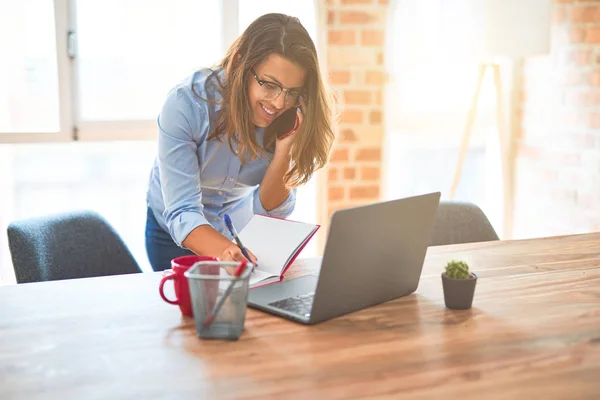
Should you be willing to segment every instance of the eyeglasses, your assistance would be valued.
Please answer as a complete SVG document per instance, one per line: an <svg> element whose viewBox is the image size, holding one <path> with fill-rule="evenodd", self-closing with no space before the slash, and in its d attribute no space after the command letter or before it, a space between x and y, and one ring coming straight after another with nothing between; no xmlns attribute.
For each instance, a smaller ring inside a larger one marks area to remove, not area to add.
<svg viewBox="0 0 600 400"><path fill-rule="evenodd" d="M284 90L286 92L284 101L287 106L294 107L299 106L306 98L305 93L299 90L295 89L288 89L284 88L280 85L274 82L270 81L261 80L257 75L252 67L250 70L258 84L261 86L263 93L263 98L266 100L273 100L279 97Z"/></svg>

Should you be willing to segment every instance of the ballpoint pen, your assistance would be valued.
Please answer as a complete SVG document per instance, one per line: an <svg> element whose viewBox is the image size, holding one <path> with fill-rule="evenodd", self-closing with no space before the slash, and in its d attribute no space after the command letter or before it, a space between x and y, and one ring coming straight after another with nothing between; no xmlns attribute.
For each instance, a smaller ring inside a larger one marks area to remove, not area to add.
<svg viewBox="0 0 600 400"><path fill-rule="evenodd" d="M230 233L233 237L236 243L241 250L243 255L245 256L248 262L252 262L252 261L246 249L239 238L231 219L229 215L225 213L224 218L224 220L227 227Z"/></svg>

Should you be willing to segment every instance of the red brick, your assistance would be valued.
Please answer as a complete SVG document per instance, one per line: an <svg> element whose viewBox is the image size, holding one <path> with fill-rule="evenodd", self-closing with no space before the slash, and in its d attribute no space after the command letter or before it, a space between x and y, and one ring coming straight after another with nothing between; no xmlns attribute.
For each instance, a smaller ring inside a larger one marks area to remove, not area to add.
<svg viewBox="0 0 600 400"><path fill-rule="evenodd" d="M381 111L380 111L374 110L376 111L371 111L370 116L370 123L373 124L380 124L382 120L382 115Z"/></svg>
<svg viewBox="0 0 600 400"><path fill-rule="evenodd" d="M330 25L334 25L335 23L335 12L333 11L329 11L327 15L328 15L327 24Z"/></svg>
<svg viewBox="0 0 600 400"><path fill-rule="evenodd" d="M594 70L589 73L589 81L588 81L591 86L598 87L600 86L600 70Z"/></svg>
<svg viewBox="0 0 600 400"><path fill-rule="evenodd" d="M565 126L563 127L582 128L586 128L589 124L589 115L586 113L579 110L569 110L563 111L555 112L553 116L554 122L560 124Z"/></svg>
<svg viewBox="0 0 600 400"><path fill-rule="evenodd" d="M585 148L589 149L595 147L595 134L591 133L583 133L579 134L571 133L567 135L563 135L560 139L560 147L566 150L572 149L579 150Z"/></svg>
<svg viewBox="0 0 600 400"><path fill-rule="evenodd" d="M575 6L570 9L570 21L576 24L579 23L592 23L600 21L600 7L596 6Z"/></svg>
<svg viewBox="0 0 600 400"><path fill-rule="evenodd" d="M364 181L368 181L379 180L380 178L380 168L378 167L370 167L365 166L361 167L360 179Z"/></svg>
<svg viewBox="0 0 600 400"><path fill-rule="evenodd" d="M339 201L344 200L345 196L345 192L343 187L335 186L330 186L328 189L328 201L332 202L333 201Z"/></svg>
<svg viewBox="0 0 600 400"><path fill-rule="evenodd" d="M593 113L595 114L591 114L589 118L589 128L591 129L600 130L600 114L598 113Z"/></svg>
<svg viewBox="0 0 600 400"><path fill-rule="evenodd" d="M349 150L346 148L338 148L333 151L330 161L333 162L341 162L348 161L349 159Z"/></svg>
<svg viewBox="0 0 600 400"><path fill-rule="evenodd" d="M342 11L340 14L340 22L343 24L365 24L375 22L378 18L374 15L370 13L362 11Z"/></svg>
<svg viewBox="0 0 600 400"><path fill-rule="evenodd" d="M555 160L560 164L564 166L576 166L580 164L581 160L580 151L574 152L556 152L551 155L550 159Z"/></svg>
<svg viewBox="0 0 600 400"><path fill-rule="evenodd" d="M341 47L334 46L328 50L327 56L330 68L337 68L342 69L353 66L358 66L362 67L366 66L371 67L378 65L379 61L379 54L372 48L363 47L358 49L347 47Z"/></svg>
<svg viewBox="0 0 600 400"><path fill-rule="evenodd" d="M349 84L351 80L351 72L346 70L347 71L331 71L329 74L329 82L333 84L338 85Z"/></svg>
<svg viewBox="0 0 600 400"><path fill-rule="evenodd" d="M586 39L586 43L592 44L596 44L600 43L600 28L596 27L592 27L594 28L588 28L587 30Z"/></svg>
<svg viewBox="0 0 600 400"><path fill-rule="evenodd" d="M565 59L566 64L569 65L586 66L592 64L592 58L593 52L589 49L585 49L583 50L574 50L567 52Z"/></svg>
<svg viewBox="0 0 600 400"><path fill-rule="evenodd" d="M344 110L341 115L340 119L340 123L354 123L359 124L363 122L363 120L364 114L362 110Z"/></svg>
<svg viewBox="0 0 600 400"><path fill-rule="evenodd" d="M384 30L364 30L361 35L361 44L364 46L383 46L384 42Z"/></svg>
<svg viewBox="0 0 600 400"><path fill-rule="evenodd" d="M350 196L349 196L351 200L374 199L379 198L379 186L372 185L370 186L358 186L350 188Z"/></svg>
<svg viewBox="0 0 600 400"><path fill-rule="evenodd" d="M380 161L381 159L381 149L379 148L360 148L356 150L355 157L355 161Z"/></svg>
<svg viewBox="0 0 600 400"><path fill-rule="evenodd" d="M372 100L372 96L371 92L364 90L344 90L344 99L346 104L353 105L367 105L371 104Z"/></svg>
<svg viewBox="0 0 600 400"><path fill-rule="evenodd" d="M365 83L368 85L383 85L385 82L385 76L386 76L385 72L376 70L367 70L365 74Z"/></svg>
<svg viewBox="0 0 600 400"><path fill-rule="evenodd" d="M553 23L556 24L560 24L566 21L567 17L566 7L562 6L555 6L553 12Z"/></svg>
<svg viewBox="0 0 600 400"><path fill-rule="evenodd" d="M355 142L358 140L354 131L350 129L346 129L341 131L340 136L342 142Z"/></svg>
<svg viewBox="0 0 600 400"><path fill-rule="evenodd" d="M551 160L554 165L571 166L578 165L580 161L580 156L578 152L574 151L555 151L541 148L536 146L524 145L519 148L519 152L520 156L531 159L538 160Z"/></svg>
<svg viewBox="0 0 600 400"><path fill-rule="evenodd" d="M382 94L381 90L377 90L375 93L375 104L378 105L382 105Z"/></svg>
<svg viewBox="0 0 600 400"><path fill-rule="evenodd" d="M338 169L333 167L330 167L328 171L328 180L331 181L337 181L339 173L338 174Z"/></svg>
<svg viewBox="0 0 600 400"><path fill-rule="evenodd" d="M356 177L356 168L352 167L345 167L343 171L343 179L350 180L355 179Z"/></svg>
<svg viewBox="0 0 600 400"><path fill-rule="evenodd" d="M328 43L331 45L343 45L341 46L354 45L356 42L356 32L349 30L330 30L328 33Z"/></svg>
<svg viewBox="0 0 600 400"><path fill-rule="evenodd" d="M600 106L600 91L596 90L597 91L586 91L582 92L568 93L566 100L567 104L578 107L595 107Z"/></svg>
<svg viewBox="0 0 600 400"><path fill-rule="evenodd" d="M586 30L581 28L572 28L569 33L569 38L571 43L583 43L586 39Z"/></svg>

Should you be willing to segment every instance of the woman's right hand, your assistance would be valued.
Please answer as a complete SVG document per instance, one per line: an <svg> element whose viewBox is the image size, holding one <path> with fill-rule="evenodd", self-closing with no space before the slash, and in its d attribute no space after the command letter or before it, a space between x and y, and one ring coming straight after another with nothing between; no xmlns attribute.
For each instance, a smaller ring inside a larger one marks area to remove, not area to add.
<svg viewBox="0 0 600 400"><path fill-rule="evenodd" d="M225 248L219 259L223 261L249 261L256 266L257 259L255 255L248 249L246 247L246 250L251 259L249 260L246 259L241 250L234 242L232 244Z"/></svg>

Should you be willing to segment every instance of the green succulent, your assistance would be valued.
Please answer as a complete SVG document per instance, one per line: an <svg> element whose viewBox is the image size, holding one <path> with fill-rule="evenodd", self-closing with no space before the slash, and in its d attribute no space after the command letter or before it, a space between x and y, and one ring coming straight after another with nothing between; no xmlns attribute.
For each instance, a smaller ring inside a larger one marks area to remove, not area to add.
<svg viewBox="0 0 600 400"><path fill-rule="evenodd" d="M445 273L448 277L456 279L468 279L470 276L469 267L467 263L460 261L453 260L448 262L445 268L446 272Z"/></svg>

